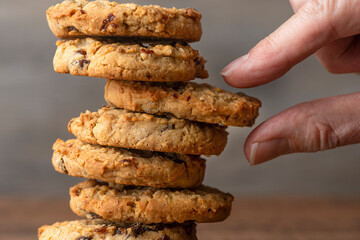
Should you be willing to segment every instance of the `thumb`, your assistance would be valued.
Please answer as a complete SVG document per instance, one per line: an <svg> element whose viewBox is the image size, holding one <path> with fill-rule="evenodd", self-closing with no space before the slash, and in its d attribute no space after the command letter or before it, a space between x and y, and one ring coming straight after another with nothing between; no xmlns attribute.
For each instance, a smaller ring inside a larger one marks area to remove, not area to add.
<svg viewBox="0 0 360 240"><path fill-rule="evenodd" d="M282 76L294 66L315 52L326 44L336 39L344 36L353 34L354 20L355 11L359 11L357 7L350 1L341 1L309 0L305 2L303 1L295 7L298 7L303 4L292 17L275 31L259 43L246 55L234 61L223 69L221 73L226 82L235 87L252 87L264 84L274 80ZM353 1L359 3L359 0Z"/></svg>
<svg viewBox="0 0 360 240"><path fill-rule="evenodd" d="M266 121L260 125L251 133L246 141L244 146L245 154L252 165L255 165L285 154L299 152L312 152L321 151L345 145L351 144L360 143L360 120L359 116L360 110L360 93L351 94L316 100L311 102L303 103L295 106L282 112L276 116Z"/></svg>

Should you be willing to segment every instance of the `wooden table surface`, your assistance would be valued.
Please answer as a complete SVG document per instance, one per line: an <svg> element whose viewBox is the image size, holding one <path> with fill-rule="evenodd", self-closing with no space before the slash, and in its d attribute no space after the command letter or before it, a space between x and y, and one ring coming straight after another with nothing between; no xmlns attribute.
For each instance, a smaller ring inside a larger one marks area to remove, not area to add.
<svg viewBox="0 0 360 240"><path fill-rule="evenodd" d="M242 198L238 197L233 204L232 214L224 223L204 224L198 224L198 240L300 240L304 239L319 240L360 240L360 198L270 198ZM44 199L24 197L0 197L0 240L24 240L37 239L37 229L40 225L51 224L58 221L78 219L69 209L67 199Z"/></svg>

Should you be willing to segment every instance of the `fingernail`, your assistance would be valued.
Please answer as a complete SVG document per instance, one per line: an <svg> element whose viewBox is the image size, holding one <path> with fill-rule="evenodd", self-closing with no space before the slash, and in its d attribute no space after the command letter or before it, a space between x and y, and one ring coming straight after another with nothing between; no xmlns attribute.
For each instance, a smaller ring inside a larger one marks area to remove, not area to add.
<svg viewBox="0 0 360 240"><path fill-rule="evenodd" d="M279 139L274 139L262 142L257 142L252 144L251 148L250 159L250 164L252 165L256 165L267 161L282 155L290 153L291 151L288 139L284 138L277 138Z"/></svg>
<svg viewBox="0 0 360 240"><path fill-rule="evenodd" d="M227 77L231 75L234 70L235 69L237 68L248 59L249 54L247 54L235 60L225 67L220 73L223 77Z"/></svg>

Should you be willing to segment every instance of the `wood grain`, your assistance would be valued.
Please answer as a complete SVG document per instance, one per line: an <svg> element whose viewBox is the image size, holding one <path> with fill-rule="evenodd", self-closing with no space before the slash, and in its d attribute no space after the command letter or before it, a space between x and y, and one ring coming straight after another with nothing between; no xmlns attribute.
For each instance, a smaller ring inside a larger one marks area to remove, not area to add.
<svg viewBox="0 0 360 240"><path fill-rule="evenodd" d="M225 222L212 224L198 224L198 236L199 240L289 240L301 240L306 239L325 240L360 240L360 198L292 198L288 197L278 198L238 198L234 201L232 215ZM45 224L51 224L57 221L63 221L79 218L70 211L67 199L52 199L21 197L1 197L0 199L0 239L9 240L25 240L36 239L38 227Z"/></svg>

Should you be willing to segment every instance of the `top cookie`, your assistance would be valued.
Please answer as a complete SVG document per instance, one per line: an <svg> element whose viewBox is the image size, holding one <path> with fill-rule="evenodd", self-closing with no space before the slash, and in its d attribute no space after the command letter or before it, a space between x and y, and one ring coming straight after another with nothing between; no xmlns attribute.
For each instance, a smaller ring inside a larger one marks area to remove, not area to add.
<svg viewBox="0 0 360 240"><path fill-rule="evenodd" d="M68 38L90 36L108 37L109 36L121 37L125 36L129 37L162 38L181 40L188 42L199 41L202 34L201 21L201 14L197 11L193 9L174 9L164 8L155 5L143 6L129 3L121 4L104 0L89 1L87 0L66 0L63 2L51 7L47 11L47 17L50 28L55 35L60 38Z"/></svg>

